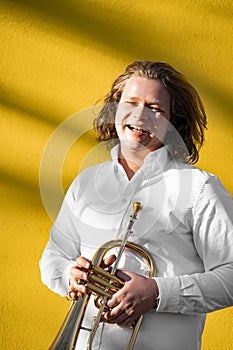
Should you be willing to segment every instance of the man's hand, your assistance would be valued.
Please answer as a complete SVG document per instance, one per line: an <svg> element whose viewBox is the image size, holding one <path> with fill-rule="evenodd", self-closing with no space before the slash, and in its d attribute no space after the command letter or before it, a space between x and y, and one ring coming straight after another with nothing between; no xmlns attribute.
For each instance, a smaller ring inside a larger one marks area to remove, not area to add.
<svg viewBox="0 0 233 350"><path fill-rule="evenodd" d="M125 285L109 299L107 305L110 310L105 313L102 318L102 322L112 323L116 323L121 326L125 326L128 325L143 314L144 314L155 306L155 300L158 295L158 287L156 281L132 272L118 271L117 276L125 280Z"/></svg>
<svg viewBox="0 0 233 350"><path fill-rule="evenodd" d="M76 259L76 265L71 268L70 273L70 284L68 292L69 296L73 299L77 299L77 297L78 293L82 295L87 292L86 287L83 283L88 280L88 274L91 267L91 261L81 256ZM110 255L109 257L104 260L100 267L104 269L110 267L116 259L116 255Z"/></svg>

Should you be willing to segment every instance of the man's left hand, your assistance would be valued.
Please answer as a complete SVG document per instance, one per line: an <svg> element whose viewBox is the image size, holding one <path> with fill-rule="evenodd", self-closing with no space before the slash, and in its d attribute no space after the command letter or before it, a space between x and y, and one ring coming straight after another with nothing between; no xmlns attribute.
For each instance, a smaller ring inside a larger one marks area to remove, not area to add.
<svg viewBox="0 0 233 350"><path fill-rule="evenodd" d="M143 314L150 310L154 308L156 299L158 295L158 287L156 281L153 279L142 276L132 272L118 271L117 276L125 280L125 285L110 298L107 304L110 310L106 312L102 317L102 322L112 323L116 323L121 326L125 326L128 325Z"/></svg>

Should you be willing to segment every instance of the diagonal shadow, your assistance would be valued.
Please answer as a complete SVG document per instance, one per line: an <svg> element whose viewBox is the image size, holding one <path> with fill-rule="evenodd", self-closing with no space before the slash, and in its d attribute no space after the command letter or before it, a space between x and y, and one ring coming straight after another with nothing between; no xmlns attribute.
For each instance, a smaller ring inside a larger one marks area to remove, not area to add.
<svg viewBox="0 0 233 350"><path fill-rule="evenodd" d="M37 209L42 206L42 202L40 197L39 186L35 183L27 181L26 182L22 175L22 177L20 177L16 175L12 172L7 171L4 169L0 169L0 177L1 189L2 187L4 192L5 187L8 191L10 193L14 193L13 200L18 200L19 198L23 198L23 202L22 203L18 203L19 206L26 206L31 209ZM9 195L9 198L5 198L4 200L9 200L12 204L12 199ZM10 188L10 192L9 191Z"/></svg>
<svg viewBox="0 0 233 350"><path fill-rule="evenodd" d="M229 1L227 2L222 1L214 2L211 0L206 0L204 1L203 2L203 7L206 11L207 15L213 13L217 16L220 17L220 16L224 19L228 19L232 21L233 13L233 3Z"/></svg>
<svg viewBox="0 0 233 350"><path fill-rule="evenodd" d="M160 32L155 30L153 34L154 41L151 47L145 39L146 33L140 28L140 17L126 18L122 12L119 18L112 17L107 14L104 18L104 8L101 8L101 4L95 5L95 2L76 1L76 2L57 0L51 0L50 2L30 0L8 0L7 3L15 6L19 6L33 13L41 21L48 19L58 26L64 28L64 31L69 31L74 35L83 35L85 38L97 41L110 48L122 57L127 57L131 61L133 57L140 59L153 57L156 55L155 50L162 56L168 57L172 62L179 53L173 51L173 48L165 47L160 39ZM188 70L202 88L217 104L221 106L226 118L233 120L232 109L233 111L233 99L230 92L224 90L214 86L196 71L189 66ZM6 93L3 100L7 105L16 103L10 99L8 93ZM46 120L46 116L38 116L44 120ZM224 8L222 11L223 16L227 9ZM133 19L136 25L131 26ZM169 36L175 34L173 33L168 33ZM212 10L215 7L211 6Z"/></svg>
<svg viewBox="0 0 233 350"><path fill-rule="evenodd" d="M9 90L5 87L2 86L1 89L0 104L1 104L7 108L9 108L15 110L19 112L18 116L22 115L27 116L31 118L35 118L40 120L52 127L55 128L60 122L58 119L56 114L52 115L51 112L48 118L48 113L43 113L39 108L35 109L33 105L30 105L30 103L26 103L23 99L19 99L18 96L14 96L14 94Z"/></svg>

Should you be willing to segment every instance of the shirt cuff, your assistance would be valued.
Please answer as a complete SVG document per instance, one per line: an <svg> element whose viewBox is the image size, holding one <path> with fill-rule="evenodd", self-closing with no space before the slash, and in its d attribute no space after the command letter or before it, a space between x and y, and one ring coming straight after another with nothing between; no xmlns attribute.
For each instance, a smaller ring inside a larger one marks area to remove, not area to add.
<svg viewBox="0 0 233 350"><path fill-rule="evenodd" d="M156 277L154 278L158 286L159 294L158 298L159 300L158 305L156 309L156 312L161 312L178 313L179 311L179 295L180 285L179 278L177 277Z"/></svg>
<svg viewBox="0 0 233 350"><path fill-rule="evenodd" d="M63 272L62 275L62 286L65 291L66 291L65 294L66 294L69 288L70 271L71 267L75 266L77 262L73 261L71 262L70 262Z"/></svg>

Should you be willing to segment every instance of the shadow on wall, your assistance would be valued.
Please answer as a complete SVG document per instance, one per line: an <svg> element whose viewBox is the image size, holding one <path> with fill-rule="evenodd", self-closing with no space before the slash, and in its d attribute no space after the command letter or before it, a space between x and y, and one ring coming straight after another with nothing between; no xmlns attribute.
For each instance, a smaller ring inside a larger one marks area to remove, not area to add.
<svg viewBox="0 0 233 350"><path fill-rule="evenodd" d="M136 10L136 4L132 17L130 12L131 4L125 5L125 13L117 5L113 8L112 4L104 3L79 1L75 2L59 0L43 1L33 1L25 0L11 1L7 0L7 4L12 3L14 7L19 7L25 12L30 12L31 16L40 21L46 21L53 22L55 26L64 27L64 32L68 31L74 35L81 35L92 41L97 41L107 48L115 51L116 55L128 56L131 62L131 57L140 58L154 58L157 51L160 55L173 59L179 60L180 53L176 48L177 34L172 27L164 27L164 20L159 13L153 12L153 17L147 19L150 21L154 19L154 33L148 32L146 27L142 32L142 25L145 21L144 15L139 16ZM193 68L189 66L188 69L193 75L205 92L216 104L220 105L226 117L232 118L233 102L232 93L219 88L211 83L211 78L207 81ZM229 16L230 10L225 4L219 4L217 8L209 1L203 3L201 8L204 14L208 15L209 21L211 18L211 12L213 17L220 16L224 19ZM9 92L5 91L3 98L3 103L17 107L23 108L23 106L17 106L15 101L10 96ZM190 22L187 28L191 34L196 31L195 23ZM169 38L170 45L164 45L163 38ZM38 116L44 120L47 116ZM186 33L187 38L190 33ZM34 111L34 115L39 114ZM183 5L180 1L179 6Z"/></svg>

